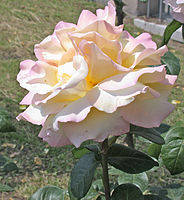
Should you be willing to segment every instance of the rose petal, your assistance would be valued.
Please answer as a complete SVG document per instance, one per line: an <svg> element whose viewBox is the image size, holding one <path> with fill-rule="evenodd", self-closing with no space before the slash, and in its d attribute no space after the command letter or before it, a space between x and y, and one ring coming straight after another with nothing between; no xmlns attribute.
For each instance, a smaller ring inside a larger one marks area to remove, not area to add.
<svg viewBox="0 0 184 200"><path fill-rule="evenodd" d="M164 66L161 66L157 67L142 68L139 70L133 71L126 73L119 74L112 77L106 79L99 84L99 87L104 90L110 91L118 90L134 86L138 81L146 84L146 83L155 82L159 82L163 80L164 80L165 74L166 74Z"/></svg>
<svg viewBox="0 0 184 200"><path fill-rule="evenodd" d="M33 66L34 66L35 62L31 60L24 60L26 61L22 61L20 64L20 71L17 76L17 81L20 82L23 78L24 80L24 76L25 78L29 72Z"/></svg>
<svg viewBox="0 0 184 200"><path fill-rule="evenodd" d="M108 3L108 7L107 5L103 11L103 9L99 9L96 11L98 19L99 20L104 20L111 24L111 25L115 25L116 15L116 10L115 6L112 1L109 1Z"/></svg>
<svg viewBox="0 0 184 200"><path fill-rule="evenodd" d="M65 134L73 144L77 147L79 147L81 143L87 140L91 139L96 141L101 142L106 138L109 136L114 136L121 135L121 134L129 132L129 123L126 122L119 113L118 111L111 113L111 114L99 111L94 108L92 108L90 112L86 118L82 121L77 123L75 122L70 122L64 123L62 124L63 130Z"/></svg>
<svg viewBox="0 0 184 200"><path fill-rule="evenodd" d="M80 30L81 29L92 23L97 20L97 16L91 12L87 10L83 10L80 15L78 21L77 26Z"/></svg>
<svg viewBox="0 0 184 200"><path fill-rule="evenodd" d="M43 138L43 140L47 142L50 146L56 147L68 145L72 144L68 138L64 135L62 127L60 127L58 131L54 131L52 127L53 119L54 116L52 115L50 115L45 122L39 134L39 137L42 138Z"/></svg>
<svg viewBox="0 0 184 200"><path fill-rule="evenodd" d="M79 48L80 48L82 52L85 57L89 67L89 71L88 74L87 79L91 85L95 85L97 84L106 78L113 76L120 73L122 71L128 71L129 69L123 67L114 62L97 47L97 45L92 42L82 41L80 44Z"/></svg>
<svg viewBox="0 0 184 200"><path fill-rule="evenodd" d="M76 86L81 81L85 79L88 73L88 66L84 58L83 57L78 55L79 56L74 56L73 59L73 66L75 69L76 70L75 73L73 73L72 77L69 79L67 83L62 86L63 89L71 88ZM62 69L63 73L65 73L65 71L66 70Z"/></svg>
<svg viewBox="0 0 184 200"><path fill-rule="evenodd" d="M151 65L160 65L161 63L161 56L163 56L168 50L166 46L164 46L156 50L148 48L140 51L139 50L141 49L138 49L138 52L136 52L126 55L126 59L125 57L122 61L122 65L125 67L132 68L130 69L138 68Z"/></svg>
<svg viewBox="0 0 184 200"><path fill-rule="evenodd" d="M34 93L29 92L22 100L20 103L20 104L24 105L28 105L32 104L33 96L34 98Z"/></svg>
<svg viewBox="0 0 184 200"><path fill-rule="evenodd" d="M124 44L123 52L131 53L136 47L140 45L147 49L148 48L155 49L156 51L157 46L155 42L152 41L152 38L150 34L148 33L143 33L138 36L139 37L134 38L131 36L130 36L128 32L124 31L123 35L122 36L121 41L126 40L128 40L126 44L125 46Z"/></svg>
<svg viewBox="0 0 184 200"><path fill-rule="evenodd" d="M73 45L68 35L69 33L74 31L74 29L67 28L69 29L61 29L55 30L55 33L57 37L60 42L60 45L64 48L66 52L71 48L73 48Z"/></svg>
<svg viewBox="0 0 184 200"><path fill-rule="evenodd" d="M78 33L84 33L91 32L93 31L98 33L104 37L105 38L111 40L117 40L120 36L122 32L123 26L123 25L118 26L116 27L117 26L112 26L112 25L105 21L95 21L94 23L90 24L89 25L84 27L84 28L79 30Z"/></svg>
<svg viewBox="0 0 184 200"><path fill-rule="evenodd" d="M134 65L138 64L141 65L157 65L161 64L161 56L163 56L168 50L167 46L163 45L165 46L163 46L155 51L151 52L151 50L142 52L143 53L139 56ZM145 52L145 56L143 55Z"/></svg>
<svg viewBox="0 0 184 200"><path fill-rule="evenodd" d="M125 89L113 91L105 91L97 87L93 88L92 90L88 92L86 96L88 99L91 105L98 109L98 110L103 111L108 113L112 113L116 111L118 107L125 106L132 102L135 98L134 97L142 93L144 93L147 91L148 87L139 83L138 83L132 87L127 88Z"/></svg>
<svg viewBox="0 0 184 200"><path fill-rule="evenodd" d="M121 51L121 45L118 41L114 40L108 40L102 36L98 33L94 32L89 32L87 33L75 33L70 35L71 39L75 42L75 44L79 47L81 41L84 40L93 42L100 48L103 53L110 57L113 61L121 63L120 62L118 59Z"/></svg>
<svg viewBox="0 0 184 200"><path fill-rule="evenodd" d="M68 23L61 21L55 26L55 32L56 30L60 30L63 29L61 30L65 29L69 29L76 30L77 26L76 25L72 23Z"/></svg>
<svg viewBox="0 0 184 200"><path fill-rule="evenodd" d="M17 78L21 86L22 87L33 93L45 94L52 90L52 87L56 85L57 83L57 68L53 66L41 61L37 61L25 75Z"/></svg>
<svg viewBox="0 0 184 200"><path fill-rule="evenodd" d="M23 120L25 120L37 125L39 125L43 124L47 116L42 114L39 106L36 106L30 105L23 113L19 114L16 118L18 121Z"/></svg>
<svg viewBox="0 0 184 200"><path fill-rule="evenodd" d="M85 119L89 112L90 112L91 106L86 97L83 97L73 102L64 108L55 116L53 125L54 129L54 130L58 130L59 125L59 122L66 122L70 121L79 122Z"/></svg>
<svg viewBox="0 0 184 200"><path fill-rule="evenodd" d="M174 107L173 105L166 101L164 96L161 95L159 98L154 98L150 99L150 97L146 98L146 94L143 94L138 97L131 103L124 107L120 107L121 111L120 111L126 121L130 122L132 124L143 127L147 128L158 127L165 118L173 111Z"/></svg>
<svg viewBox="0 0 184 200"><path fill-rule="evenodd" d="M62 57L65 52L66 51L64 47L62 47L58 39L53 35L46 37L40 44L36 44L35 47L34 51L36 56L39 60L47 62L52 65L58 65Z"/></svg>

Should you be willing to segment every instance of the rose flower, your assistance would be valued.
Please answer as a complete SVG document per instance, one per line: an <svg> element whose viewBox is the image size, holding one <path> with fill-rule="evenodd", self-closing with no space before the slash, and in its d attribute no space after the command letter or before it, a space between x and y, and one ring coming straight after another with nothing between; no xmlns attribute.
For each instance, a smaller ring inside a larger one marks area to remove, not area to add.
<svg viewBox="0 0 184 200"><path fill-rule="evenodd" d="M110 1L104 10L99 9L96 16L89 11L83 11L80 16L77 25L69 23L61 22L56 26L53 35L49 36L39 44L35 46L35 53L38 61L27 60L20 63L20 70L17 79L22 87L30 92L22 99L21 104L30 106L16 118L19 120L24 119L34 124L43 125L39 135L43 140L48 142L52 146L61 146L73 144L78 148L83 141L90 140L101 142L109 136L116 136L129 132L130 123L136 125L148 128L152 127L159 126L163 119L169 115L174 108L167 100L171 89L177 77L166 74L165 66L161 65L160 58L167 50L166 45L158 50L156 45L152 40L150 35L146 33L134 38L127 32L122 30L122 26L115 27L115 7Z"/></svg>

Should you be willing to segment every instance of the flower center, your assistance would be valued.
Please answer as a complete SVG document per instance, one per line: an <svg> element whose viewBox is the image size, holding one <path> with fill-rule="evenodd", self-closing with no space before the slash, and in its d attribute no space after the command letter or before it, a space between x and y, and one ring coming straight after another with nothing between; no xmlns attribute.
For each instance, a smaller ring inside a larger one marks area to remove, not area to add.
<svg viewBox="0 0 184 200"><path fill-rule="evenodd" d="M61 74L61 76L58 72L57 77L58 82L61 82L63 84L67 83L71 77L71 76L65 73Z"/></svg>

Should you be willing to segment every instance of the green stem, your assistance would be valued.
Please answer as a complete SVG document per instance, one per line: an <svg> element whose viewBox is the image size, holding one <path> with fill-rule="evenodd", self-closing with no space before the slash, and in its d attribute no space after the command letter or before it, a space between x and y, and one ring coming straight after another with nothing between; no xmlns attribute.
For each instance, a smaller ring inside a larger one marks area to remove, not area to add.
<svg viewBox="0 0 184 200"><path fill-rule="evenodd" d="M109 181L108 166L107 157L108 143L108 139L106 139L101 145L101 153L102 159L101 163L103 171L103 183L105 191L105 196L106 200L110 200L110 190Z"/></svg>

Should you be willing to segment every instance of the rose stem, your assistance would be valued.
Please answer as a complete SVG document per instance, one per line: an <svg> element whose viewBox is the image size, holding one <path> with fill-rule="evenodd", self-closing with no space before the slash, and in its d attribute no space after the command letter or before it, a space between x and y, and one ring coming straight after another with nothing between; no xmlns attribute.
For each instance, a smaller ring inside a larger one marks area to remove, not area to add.
<svg viewBox="0 0 184 200"><path fill-rule="evenodd" d="M109 179L108 168L107 157L108 143L108 139L105 139L104 142L101 143L101 153L102 159L101 163L103 171L103 183L105 191L105 196L106 200L110 200L110 192Z"/></svg>

